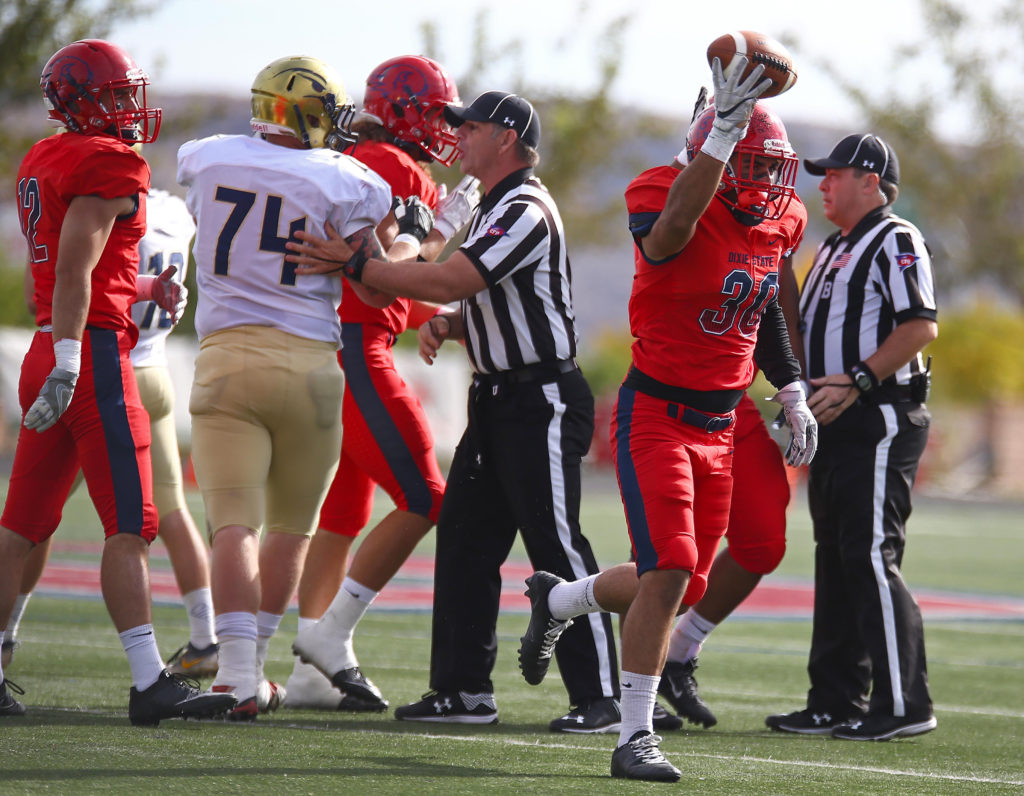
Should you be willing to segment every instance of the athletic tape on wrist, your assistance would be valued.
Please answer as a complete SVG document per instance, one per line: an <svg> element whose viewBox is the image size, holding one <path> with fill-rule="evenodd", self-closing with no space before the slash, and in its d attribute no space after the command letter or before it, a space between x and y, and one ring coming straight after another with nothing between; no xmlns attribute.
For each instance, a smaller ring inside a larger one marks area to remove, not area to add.
<svg viewBox="0 0 1024 796"><path fill-rule="evenodd" d="M723 163L728 163L731 157L737 141L733 139L733 134L724 133L713 127L702 146L701 151L711 157Z"/></svg>
<svg viewBox="0 0 1024 796"><path fill-rule="evenodd" d="M79 340L71 338L64 338L55 341L53 345L56 363L57 367L76 375L80 373L82 344Z"/></svg>
<svg viewBox="0 0 1024 796"><path fill-rule="evenodd" d="M418 251L421 243L421 241L415 234L405 232L407 233L401 233L396 236L394 240L394 244L403 243L410 245L415 251Z"/></svg>

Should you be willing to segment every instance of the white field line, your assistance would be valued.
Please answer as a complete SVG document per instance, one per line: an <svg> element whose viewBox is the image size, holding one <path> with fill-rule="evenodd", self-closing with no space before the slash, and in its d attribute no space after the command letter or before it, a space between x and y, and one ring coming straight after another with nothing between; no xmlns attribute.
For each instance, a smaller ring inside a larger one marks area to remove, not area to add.
<svg viewBox="0 0 1024 796"><path fill-rule="evenodd" d="M794 759L786 760L777 758L745 755L713 754L671 751L665 755L670 758L712 760L738 764L752 763L771 766L813 769L902 777L910 779L933 780L938 782L991 784L1017 787L1024 786L1024 779L1014 779L938 773L930 771L919 771ZM403 740L412 741L419 740L428 741L459 742L475 744L488 744L505 747L510 746L564 750L607 757L611 750L610 746L595 747L591 745L529 741L495 735L465 736L443 734L399 732L391 733L378 730L348 729L343 731L385 737L392 737L399 733ZM292 723L275 722L272 726L280 729L337 732L336 728L318 724ZM110 715L108 711L59 709L66 712L83 713L93 715ZM243 732L247 726L225 722L223 726L236 726Z"/></svg>

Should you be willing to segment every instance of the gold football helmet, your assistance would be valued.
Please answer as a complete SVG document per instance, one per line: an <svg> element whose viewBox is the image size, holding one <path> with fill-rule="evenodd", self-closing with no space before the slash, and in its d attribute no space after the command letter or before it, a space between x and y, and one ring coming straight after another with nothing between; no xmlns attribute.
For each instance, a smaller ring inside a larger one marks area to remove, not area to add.
<svg viewBox="0 0 1024 796"><path fill-rule="evenodd" d="M295 136L308 148L345 148L355 142L357 136L349 129L355 114L355 107L348 96L341 80L330 66L313 57L295 56L277 59L260 71L254 80L251 91L252 116L250 123L254 132Z"/></svg>

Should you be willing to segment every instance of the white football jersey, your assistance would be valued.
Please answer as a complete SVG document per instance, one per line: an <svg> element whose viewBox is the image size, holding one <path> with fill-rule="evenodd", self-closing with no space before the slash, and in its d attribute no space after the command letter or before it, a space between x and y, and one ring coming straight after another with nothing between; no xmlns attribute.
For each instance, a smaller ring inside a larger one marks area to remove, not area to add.
<svg viewBox="0 0 1024 796"><path fill-rule="evenodd" d="M364 227L374 228L390 212L391 189L379 176L351 157L326 149L293 149L269 143L257 137L220 135L185 143L178 151L178 182L188 188L186 203L198 224L194 249L198 290L196 328L200 339L218 330L245 325L271 326L300 337L340 344L340 327L337 311L341 298L340 275L295 275L293 264L284 261L286 240L298 229L326 238L325 221L345 238Z"/></svg>
<svg viewBox="0 0 1024 796"><path fill-rule="evenodd" d="M195 225L184 200L163 190L151 189L147 196L147 230L139 245L139 274L157 276L169 266L177 266L173 280L181 284L187 275L189 246L195 231ZM130 356L134 366L166 366L165 340L173 328L170 314L151 301L141 301L132 305L132 319L139 330L139 339Z"/></svg>

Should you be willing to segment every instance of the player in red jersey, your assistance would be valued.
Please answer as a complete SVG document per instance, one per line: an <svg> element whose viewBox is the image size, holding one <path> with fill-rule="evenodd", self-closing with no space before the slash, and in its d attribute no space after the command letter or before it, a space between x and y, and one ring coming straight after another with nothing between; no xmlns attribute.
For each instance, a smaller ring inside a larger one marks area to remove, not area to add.
<svg viewBox="0 0 1024 796"><path fill-rule="evenodd" d="M148 165L130 146L156 139L162 111L146 106L147 77L124 50L103 40L82 40L60 49L44 66L40 84L54 121L66 131L34 144L18 171L18 209L34 280L37 332L22 367L18 394L25 414L18 440L7 499L0 525L0 618L6 628L29 550L53 534L80 465L106 535L101 567L103 596L127 655L132 676L128 715L132 723L154 725L164 718L213 715L233 707L235 697L201 693L164 670L151 624L147 548L157 534L157 515L152 500L149 421L141 402L128 354L139 334L130 317L130 305L140 298L154 299L168 312L180 311L172 268L155 277L137 280L138 243L146 229L145 199L150 177ZM25 708L10 696L0 671L0 715L19 715Z"/></svg>
<svg viewBox="0 0 1024 796"><path fill-rule="evenodd" d="M576 582L548 602L560 579L541 572L528 579L533 610L519 659L529 683L541 680L562 625L575 615L596 610L628 611L623 625L622 725L611 768L613 776L675 782L681 773L663 757L652 729L652 714L674 617L682 604L696 604L706 589L707 574L728 520L731 495L734 412L754 374L755 347L780 389L774 399L782 404L794 431L787 456L791 464L803 463L813 455L815 434L777 298L779 263L800 242L807 215L792 191L797 162L778 118L755 99L770 85L759 66L743 81L743 62L726 79L716 58L713 67L716 103L697 116L687 137L688 154L670 165L647 170L625 192L635 246L636 275L629 305L634 362L620 390L612 424L612 450L636 562Z"/></svg>
<svg viewBox="0 0 1024 796"><path fill-rule="evenodd" d="M328 666L330 680L314 666L297 657L287 685L287 705L294 708L381 710L388 705L361 674L353 648L353 632L366 609L437 520L445 484L434 454L432 434L421 405L397 371L391 349L400 333L427 322L437 308L400 297L381 310L359 301L349 281L344 279L340 311L343 347L338 356L346 375L342 412L343 436L340 466L321 511L318 529L311 542L299 586L299 632L295 647L304 657ZM432 160L450 166L456 155L456 140L442 116L445 104L459 101L456 85L441 64L422 56L399 56L376 66L367 79L362 116L352 127L361 137L347 152L383 177L397 199L417 197L438 214L432 231L419 248L422 259L435 259L450 236L463 226L476 203L473 185L466 179L452 195L442 197L424 165ZM366 536L346 572L347 557L354 539L369 522L376 486L381 485L396 505ZM310 630L321 617L325 619L315 634Z"/></svg>

